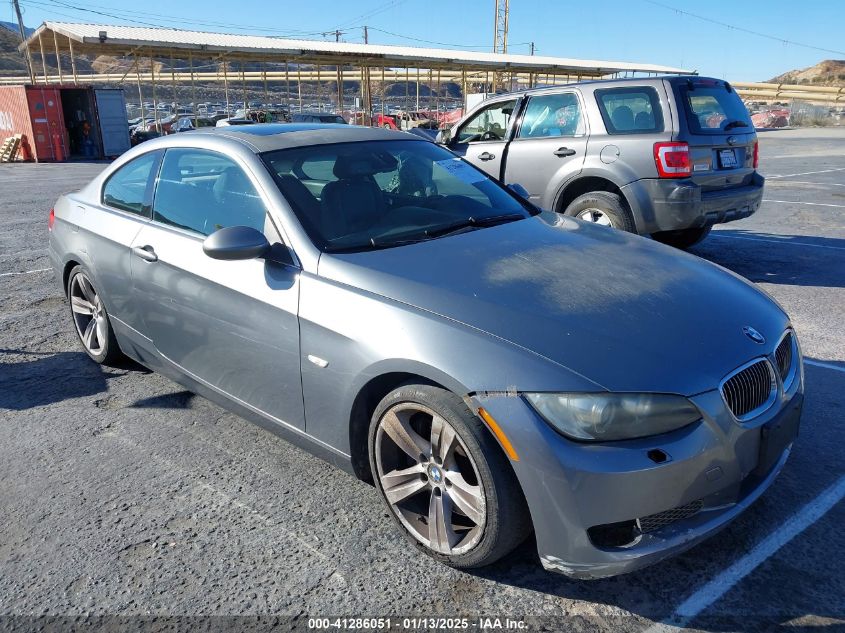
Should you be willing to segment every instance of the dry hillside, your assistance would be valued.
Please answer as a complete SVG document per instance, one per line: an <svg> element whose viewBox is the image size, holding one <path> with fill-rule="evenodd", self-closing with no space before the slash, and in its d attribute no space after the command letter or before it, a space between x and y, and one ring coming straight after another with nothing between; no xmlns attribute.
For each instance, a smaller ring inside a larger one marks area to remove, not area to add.
<svg viewBox="0 0 845 633"><path fill-rule="evenodd" d="M845 60L825 60L813 66L808 68L788 71L769 80L772 83L801 84L810 84L822 86L845 86Z"/></svg>

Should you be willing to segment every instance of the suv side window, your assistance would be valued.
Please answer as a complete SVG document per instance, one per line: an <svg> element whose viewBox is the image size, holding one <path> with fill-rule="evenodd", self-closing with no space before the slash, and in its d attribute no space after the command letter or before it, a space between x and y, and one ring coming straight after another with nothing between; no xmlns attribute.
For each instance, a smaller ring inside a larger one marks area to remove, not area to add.
<svg viewBox="0 0 845 633"><path fill-rule="evenodd" d="M629 86L617 88L599 89L595 91L597 102L608 134L630 134L662 132L664 128L662 111L657 93L654 88L646 86Z"/></svg>
<svg viewBox="0 0 845 633"><path fill-rule="evenodd" d="M577 94L570 92L556 94L540 95L530 97L518 134L519 138L567 137L580 136L585 133L585 126Z"/></svg>
<svg viewBox="0 0 845 633"><path fill-rule="evenodd" d="M158 163L161 152L153 151L134 159L116 171L105 183L102 192L102 204L148 218L150 210L150 191L151 175Z"/></svg>
<svg viewBox="0 0 845 633"><path fill-rule="evenodd" d="M503 140L508 129L517 101L513 100L503 101L492 104L479 112L461 128L456 140L457 143L466 143L478 141L492 141Z"/></svg>
<svg viewBox="0 0 845 633"><path fill-rule="evenodd" d="M168 149L165 154L157 182L153 208L153 220L159 222L195 232L206 236L221 228L238 225L249 226L263 232L265 227L266 209L257 191L241 167L224 155L212 151L193 149Z"/></svg>

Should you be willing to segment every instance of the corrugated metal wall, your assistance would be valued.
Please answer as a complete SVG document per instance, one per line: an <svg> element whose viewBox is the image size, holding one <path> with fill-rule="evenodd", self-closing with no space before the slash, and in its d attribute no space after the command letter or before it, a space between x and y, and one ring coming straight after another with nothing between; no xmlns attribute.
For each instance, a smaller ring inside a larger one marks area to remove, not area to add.
<svg viewBox="0 0 845 633"><path fill-rule="evenodd" d="M67 154L66 132L59 89L52 87L30 86L0 86L0 140L16 134L23 134L23 157L40 161L66 160Z"/></svg>
<svg viewBox="0 0 845 633"><path fill-rule="evenodd" d="M23 144L27 145L29 152L28 157L33 158L33 132L30 117L30 113L25 86L0 86L0 141L17 134L21 134L25 137Z"/></svg>
<svg viewBox="0 0 845 633"><path fill-rule="evenodd" d="M36 160L65 160L67 156L66 132L59 89L48 87L29 86L26 90L28 100L33 136L32 144L34 148Z"/></svg>

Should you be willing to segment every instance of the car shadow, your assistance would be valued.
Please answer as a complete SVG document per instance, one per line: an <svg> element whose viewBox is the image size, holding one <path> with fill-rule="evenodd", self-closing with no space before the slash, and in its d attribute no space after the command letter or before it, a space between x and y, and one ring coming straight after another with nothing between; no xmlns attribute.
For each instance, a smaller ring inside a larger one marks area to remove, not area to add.
<svg viewBox="0 0 845 633"><path fill-rule="evenodd" d="M845 239L829 237L769 234L745 230L719 230L712 232L706 240L690 249L691 253L723 266L754 282L801 286L826 287L845 287Z"/></svg>
<svg viewBox="0 0 845 633"><path fill-rule="evenodd" d="M0 409L19 411L60 402L68 399L94 395L107 391L107 380L131 372L148 372L149 370L131 361L125 361L110 371L104 371L102 367L94 362L83 352L34 352L12 349L0 349ZM13 356L24 356L32 360L4 362L4 357Z"/></svg>
<svg viewBox="0 0 845 633"><path fill-rule="evenodd" d="M192 400L197 396L193 393L185 390L179 392L164 394L136 400L130 407L135 408L174 409L186 409L191 407Z"/></svg>
<svg viewBox="0 0 845 633"><path fill-rule="evenodd" d="M92 362L84 352L62 352L46 354L13 350L0 350L0 409L8 409L18 411L55 403L71 398L95 395L107 391L107 379L100 366ZM18 361L9 363L2 361L2 357L9 354L29 356L31 360Z"/></svg>

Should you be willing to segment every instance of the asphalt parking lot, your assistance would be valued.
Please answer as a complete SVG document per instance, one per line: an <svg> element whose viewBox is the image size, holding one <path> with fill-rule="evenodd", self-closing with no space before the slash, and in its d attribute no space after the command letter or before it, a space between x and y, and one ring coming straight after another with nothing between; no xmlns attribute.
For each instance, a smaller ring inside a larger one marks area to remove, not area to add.
<svg viewBox="0 0 845 633"><path fill-rule="evenodd" d="M374 489L138 365L104 370L89 361L77 342L62 293L47 266L47 215L55 197L89 180L104 164L0 165L0 508L0 615L294 615L303 623L311 616L541 616L534 624L548 630L653 631L685 626L709 631L845 628L845 502L845 326L845 128L761 132L761 171L768 177L764 206L751 218L719 227L693 252L752 280L773 296L790 312L806 358L806 400L800 437L781 476L757 504L716 537L682 555L631 575L596 581L575 581L543 571L530 542L496 566L472 573L450 570L415 552L394 528Z"/></svg>

